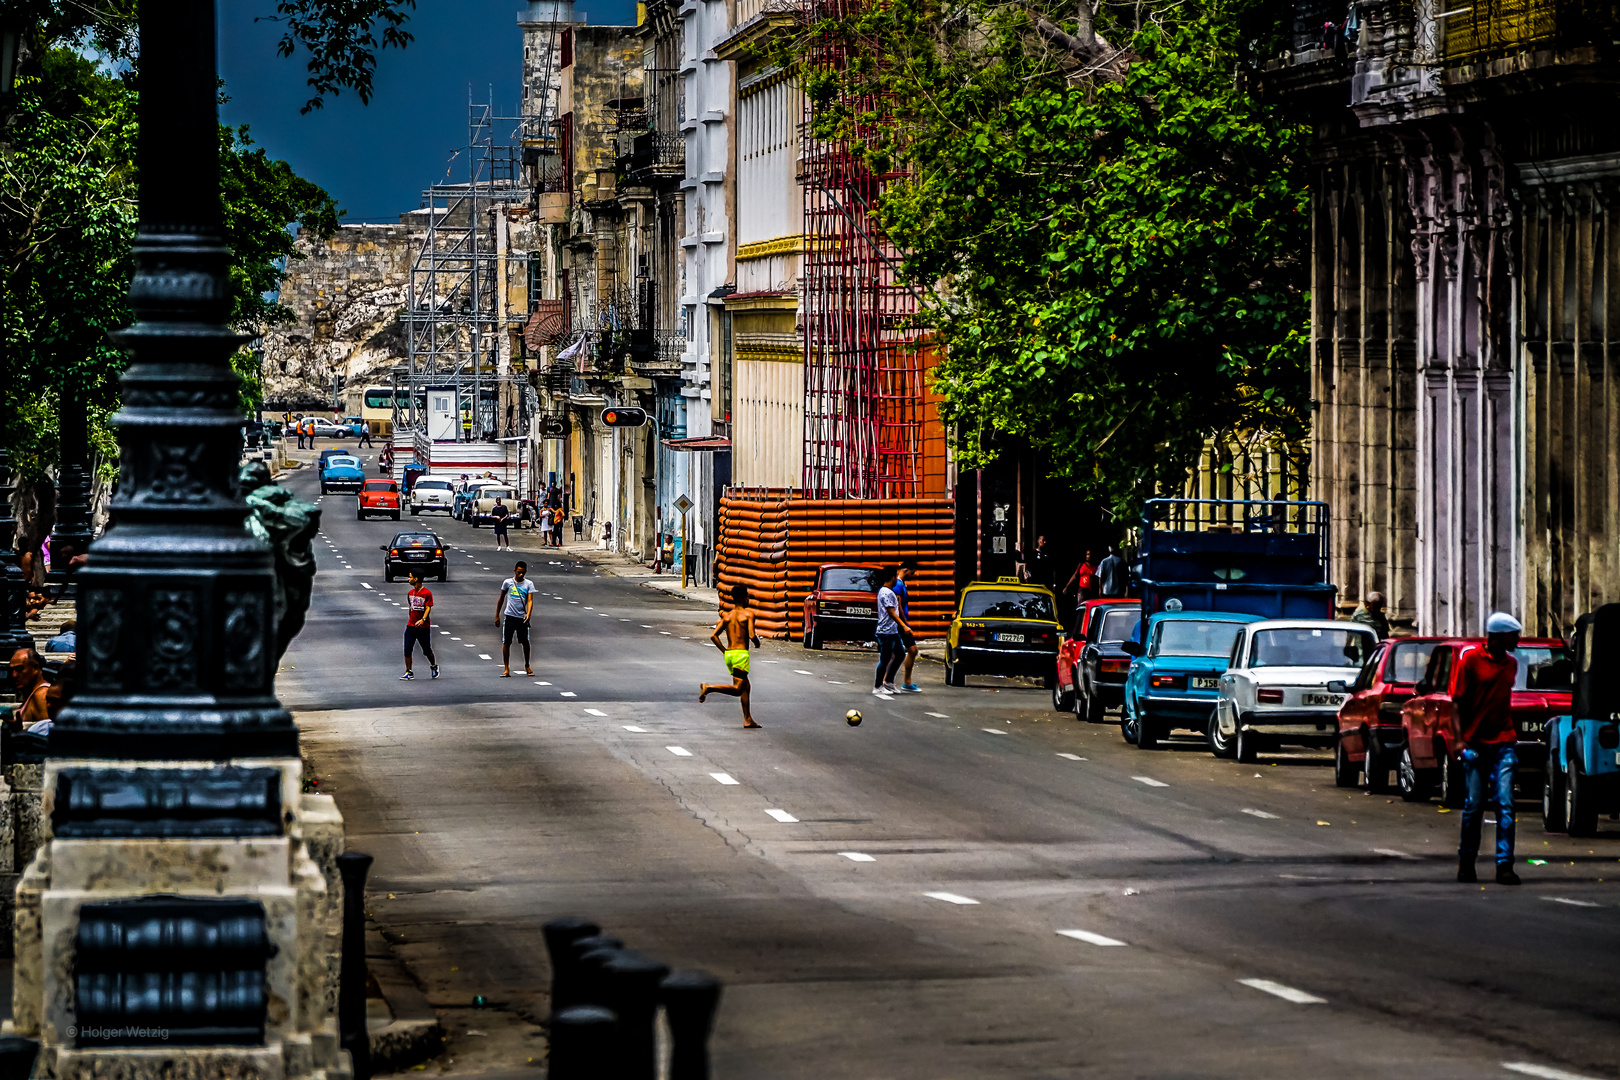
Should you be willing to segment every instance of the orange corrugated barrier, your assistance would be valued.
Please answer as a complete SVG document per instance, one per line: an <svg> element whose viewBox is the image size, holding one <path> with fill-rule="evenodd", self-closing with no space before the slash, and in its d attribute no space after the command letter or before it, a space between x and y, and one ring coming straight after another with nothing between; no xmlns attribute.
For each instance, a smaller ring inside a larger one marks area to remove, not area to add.
<svg viewBox="0 0 1620 1080"><path fill-rule="evenodd" d="M954 504L946 499L818 500L795 498L774 493L723 497L721 502L718 571L722 610L729 609L729 590L734 583L747 584L761 634L774 637L802 637L804 599L813 587L819 567L826 563L895 564L906 558L916 559L920 567L908 584L912 625L921 636L943 636L954 611Z"/></svg>

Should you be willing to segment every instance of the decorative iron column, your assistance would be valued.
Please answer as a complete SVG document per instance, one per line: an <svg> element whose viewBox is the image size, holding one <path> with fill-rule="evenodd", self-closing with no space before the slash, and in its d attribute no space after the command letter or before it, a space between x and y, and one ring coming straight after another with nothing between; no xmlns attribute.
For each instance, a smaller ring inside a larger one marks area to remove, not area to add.
<svg viewBox="0 0 1620 1080"><path fill-rule="evenodd" d="M92 479L89 458L88 422L84 402L69 388L64 388L59 407L60 468L58 474L55 523L51 536L52 567L63 570L72 557L86 552L92 539L91 493Z"/></svg>
<svg viewBox="0 0 1620 1080"><path fill-rule="evenodd" d="M25 625L26 585L13 547L16 527L12 509L12 500L15 490L10 468L9 452L0 446L0 653L8 660L15 649L32 646L34 642Z"/></svg>
<svg viewBox="0 0 1620 1080"><path fill-rule="evenodd" d="M112 507L118 524L91 547L91 560L78 575L80 691L50 731L51 757L188 761L297 756L297 728L274 696L273 571L271 552L243 529L247 507L237 487L241 425L237 379L228 360L243 338L229 328L228 252L222 237L216 104L214 0L157 0L141 5L139 192L140 217L130 298L136 322L117 336L133 358L123 381L123 408L114 419L120 441L121 479Z"/></svg>

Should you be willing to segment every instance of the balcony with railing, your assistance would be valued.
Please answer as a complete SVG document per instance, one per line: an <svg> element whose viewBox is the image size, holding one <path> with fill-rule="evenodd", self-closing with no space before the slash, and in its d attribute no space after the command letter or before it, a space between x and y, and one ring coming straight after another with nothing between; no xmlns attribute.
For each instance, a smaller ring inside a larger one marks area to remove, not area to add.
<svg viewBox="0 0 1620 1080"><path fill-rule="evenodd" d="M1620 7L1604 0L1472 0L1461 0L1457 7L1438 18L1441 59L1447 68L1479 64L1523 53L1536 52L1563 53L1590 47L1613 46L1620 23Z"/></svg>

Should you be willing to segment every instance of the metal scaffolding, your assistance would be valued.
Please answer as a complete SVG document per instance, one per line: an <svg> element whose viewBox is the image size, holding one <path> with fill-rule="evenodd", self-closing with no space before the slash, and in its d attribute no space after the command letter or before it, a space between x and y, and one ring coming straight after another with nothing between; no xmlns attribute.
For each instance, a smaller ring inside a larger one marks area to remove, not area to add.
<svg viewBox="0 0 1620 1080"><path fill-rule="evenodd" d="M917 310L915 292L897 280L901 254L879 230L874 211L885 186L903 173L873 174L848 141L819 140L810 122L803 136L805 366L805 442L803 488L811 498L918 498L922 493L923 378L920 334L910 323ZM842 84L850 50L843 42L821 37L805 63L807 77L825 75ZM857 143L871 140L884 130L885 102L847 92L840 102L852 115L880 117L857 126L851 138ZM808 0L804 12L811 21L854 15L871 0Z"/></svg>

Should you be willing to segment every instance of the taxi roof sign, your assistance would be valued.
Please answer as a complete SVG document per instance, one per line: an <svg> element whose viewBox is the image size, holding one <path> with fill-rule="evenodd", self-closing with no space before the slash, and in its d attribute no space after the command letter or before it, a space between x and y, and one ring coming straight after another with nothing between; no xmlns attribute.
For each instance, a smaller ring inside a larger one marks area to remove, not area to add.
<svg viewBox="0 0 1620 1080"><path fill-rule="evenodd" d="M1002 575L996 579L996 583L1001 584L1024 584L1017 576Z"/></svg>

